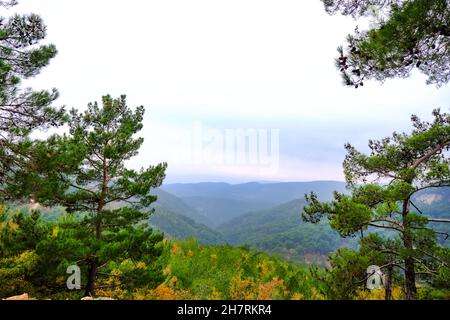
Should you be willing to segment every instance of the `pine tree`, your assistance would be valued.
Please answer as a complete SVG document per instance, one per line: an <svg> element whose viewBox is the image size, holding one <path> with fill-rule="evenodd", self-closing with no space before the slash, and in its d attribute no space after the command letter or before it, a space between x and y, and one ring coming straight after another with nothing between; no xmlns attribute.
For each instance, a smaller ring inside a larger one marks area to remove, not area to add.
<svg viewBox="0 0 450 320"><path fill-rule="evenodd" d="M7 199L11 196L3 189L10 181L14 181L14 172L27 161L29 143L22 143L29 133L34 129L60 125L64 119L64 111L62 107L58 109L51 106L58 96L57 90L47 91L34 91L29 88L21 89L21 80L36 76L50 61L57 53L55 45L38 45L46 36L46 27L40 17L36 14L22 15L16 14L8 18L0 17L0 196ZM17 1L0 1L0 7L6 8L16 5Z"/></svg>
<svg viewBox="0 0 450 320"><path fill-rule="evenodd" d="M365 230L387 230L397 235L396 237L385 239L373 234L365 240L365 247L391 256L386 266L401 267L405 273L405 289L407 299L414 299L416 294L416 278L418 274L434 277L441 273L440 267L448 270L450 263L447 258L438 258L449 254L436 244L436 232L428 226L430 222L450 223L450 219L433 219L419 209L414 202L414 195L425 189L450 186L450 160L446 151L450 150L450 115L435 109L433 122L425 122L414 116L412 118L414 129L411 134L395 133L391 137L380 140L370 140L369 145L371 151L370 155L363 154L347 143L346 148L348 153L344 162L344 173L352 194L348 195L335 193L333 202L320 202L314 193L305 197L309 205L304 208L303 217L306 221L317 223L323 216L328 216L331 226L345 237L363 234Z"/></svg>
<svg viewBox="0 0 450 320"><path fill-rule="evenodd" d="M417 69L429 77L427 83L441 86L449 82L450 78L450 55L449 51L450 41L450 0L373 0L369 1L351 0L322 0L328 13L333 14L339 12L344 15L348 15L357 19L363 17L370 17L372 21L372 28L366 31L356 29L355 33L348 36L346 47L339 47L339 56L336 63L343 76L344 83L349 86L362 87L365 80L374 79L380 81L390 78L409 76L414 69Z"/></svg>
<svg viewBox="0 0 450 320"><path fill-rule="evenodd" d="M86 239L82 240L90 253L83 259L88 267L88 277L85 294L93 296L97 275L100 269L118 258L131 258L132 247L141 249L134 253L136 257L146 255L145 250L152 251L151 246L145 247L148 243L143 238L151 239L152 235L145 223L152 211L149 207L157 198L150 194L151 189L160 186L165 176L166 163L160 164L136 171L125 167L125 162L137 154L143 142L143 138L134 137L142 128L144 109L141 105L133 112L126 104L126 99L124 95L117 99L113 99L109 96L104 96L102 108L96 102L89 104L86 112L80 113L76 110L71 110L70 137L66 143L79 146L83 161L79 167L72 174L62 173L59 178L65 181L69 189L63 194L54 194L53 203L65 206L68 212L81 215L81 221L77 226L87 232ZM135 243L137 235L143 232L144 234L140 244Z"/></svg>

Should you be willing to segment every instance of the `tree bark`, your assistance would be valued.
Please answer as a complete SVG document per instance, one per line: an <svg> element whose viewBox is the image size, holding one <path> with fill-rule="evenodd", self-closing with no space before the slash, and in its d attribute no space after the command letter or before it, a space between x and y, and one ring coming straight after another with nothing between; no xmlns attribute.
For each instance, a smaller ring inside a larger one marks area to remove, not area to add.
<svg viewBox="0 0 450 320"><path fill-rule="evenodd" d="M99 197L97 205L97 211L95 223L95 236L97 240L101 240L102 226L102 212L104 208L105 204L105 198L107 191L108 185L107 187L108 171L107 162L105 158L103 158L102 173L102 180L100 197ZM93 296L95 293L95 285L99 264L98 258L94 258L89 261L88 274L88 280L86 286L85 292L85 296Z"/></svg>
<svg viewBox="0 0 450 320"><path fill-rule="evenodd" d="M416 284L416 278L415 267L413 257L409 256L404 260L405 272L405 284L406 300L414 300L416 296L417 291ZM406 250L412 253L413 249L413 240L412 242L410 223L406 220L409 213L409 198L403 201L403 213L402 211L403 219L403 225L404 229L403 234L403 242Z"/></svg>
<svg viewBox="0 0 450 320"><path fill-rule="evenodd" d="M85 292L85 296L94 296L95 292L95 286L98 268L99 266L98 258L94 258L89 260L88 265L88 280L86 286ZM97 219L95 223L95 235L97 240L101 240L101 222L100 220L99 213L97 215Z"/></svg>
<svg viewBox="0 0 450 320"><path fill-rule="evenodd" d="M385 300L392 300L392 280L393 266L389 266L386 270L385 283Z"/></svg>
<svg viewBox="0 0 450 320"><path fill-rule="evenodd" d="M97 274L98 264L95 260L91 260L89 263L88 270L88 279L85 290L84 296L94 296L95 292L95 283Z"/></svg>
<svg viewBox="0 0 450 320"><path fill-rule="evenodd" d="M415 280L416 276L415 271L414 260L410 258L406 258L408 259L405 259L405 281L406 299L409 300L414 300L416 297L417 290Z"/></svg>

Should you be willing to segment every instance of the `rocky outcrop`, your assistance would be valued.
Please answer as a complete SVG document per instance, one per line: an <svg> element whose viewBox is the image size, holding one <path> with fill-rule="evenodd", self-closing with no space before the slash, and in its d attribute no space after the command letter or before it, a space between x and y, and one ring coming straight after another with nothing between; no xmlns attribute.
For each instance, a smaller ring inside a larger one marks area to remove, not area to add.
<svg viewBox="0 0 450 320"><path fill-rule="evenodd" d="M9 297L5 299L2 300L29 300L29 296L28 293L23 293L25 294L15 296Z"/></svg>
<svg viewBox="0 0 450 320"><path fill-rule="evenodd" d="M96 297L94 298L90 296L85 296L87 297L84 297L80 300L117 300L112 298L106 297Z"/></svg>

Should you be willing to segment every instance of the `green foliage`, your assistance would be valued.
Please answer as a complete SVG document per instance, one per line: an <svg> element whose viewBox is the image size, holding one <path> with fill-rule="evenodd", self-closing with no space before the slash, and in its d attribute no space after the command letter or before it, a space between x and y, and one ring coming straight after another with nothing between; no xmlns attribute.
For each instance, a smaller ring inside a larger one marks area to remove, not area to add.
<svg viewBox="0 0 450 320"><path fill-rule="evenodd" d="M193 239L180 242L168 242L161 260L165 268L166 279L165 285L181 292L189 292L191 298L202 299L288 299L295 298L310 299L318 297L318 293L314 286L318 283L309 273L305 267L287 262L281 259L241 247L219 246L201 246Z"/></svg>
<svg viewBox="0 0 450 320"><path fill-rule="evenodd" d="M374 248L375 244L384 243L385 239L372 235L365 238L359 252L351 249L341 249L330 257L330 270L326 270L315 267L310 268L253 250L248 247L214 246L203 246L193 239L184 241L162 240L162 235L151 231L141 225L114 235L109 245L101 248L101 254L112 258L99 272L97 280L97 295L119 299L356 299L361 298L360 291L364 289L367 264L384 265L387 256ZM0 275L2 279L0 298L28 292L32 298L69 299L80 299L83 293L79 291L69 291L65 286L66 268L89 254L91 237L85 229L79 226L85 214L76 215L53 211L43 215L23 209L18 211L1 211L0 220L0 248L11 248L8 252L0 251ZM418 297L425 299L431 297L435 299L445 298L448 291L448 276L443 270L442 277L435 280L430 290L420 289ZM88 265L81 265L83 285L88 274ZM22 243L20 239L28 234L35 235ZM60 215L58 221L53 220L56 214ZM400 276L396 275L396 284ZM119 257L117 251L123 252Z"/></svg>
<svg viewBox="0 0 450 320"><path fill-rule="evenodd" d="M11 296L19 292L28 292L33 291L33 288L27 280L34 275L36 271L35 271L38 264L38 257L36 253L30 250L31 251L25 251L18 255L7 258L0 258L0 279L2 279L2 284L0 290L0 296Z"/></svg>
<svg viewBox="0 0 450 320"><path fill-rule="evenodd" d="M346 85L358 87L364 85L364 80L375 79L381 82L388 78L409 76L415 68L428 76L428 83L440 86L446 84L450 79L450 74L447 67L450 63L449 59L448 48L450 41L450 9L448 0L391 0L387 1L381 0L362 1L356 0L322 0L328 13L333 14L338 12L358 18L363 16L371 18L372 24L371 29L364 31L356 30L354 34L348 36L348 46L339 48L339 57L336 61L336 65L340 70Z"/></svg>
<svg viewBox="0 0 450 320"><path fill-rule="evenodd" d="M348 152L343 165L347 182L352 192L351 196L335 193L333 202L320 202L314 193L305 197L309 204L303 210L303 220L316 223L323 217L328 218L332 227L345 237L359 235L364 238L364 231L383 230L390 231L388 240L370 236L362 240L364 245L372 251L377 251L385 254L385 262L391 266L399 267L405 270L406 295L408 299L413 299L416 291L416 280L420 273L425 281L432 279L449 268L449 264L444 261L441 255L446 249L440 248L436 241L437 231L429 227L428 222L437 221L426 212L415 212L418 208L414 201L415 194L426 189L447 186L450 182L450 177L447 173L450 161L446 153L450 147L450 115L434 110L434 122L423 122L413 115L412 119L414 128L411 134L395 133L389 138L368 142L371 152L368 156L358 151L348 143L346 147ZM383 186L379 181L387 182Z"/></svg>
<svg viewBox="0 0 450 320"><path fill-rule="evenodd" d="M83 235L82 240L87 253L82 260L88 265L88 281L86 285L86 294L93 294L98 270L112 261L141 258L142 253L151 248L159 238L153 238L151 230L144 225L136 225L145 222L153 210L148 208L157 198L149 193L151 189L160 186L165 176L166 164L161 164L137 171L125 168L125 162L137 154L143 142L143 138L133 138L141 130L144 111L142 105L133 112L127 105L125 95L116 100L104 95L102 108L96 102L88 105L88 109L80 115L76 110L71 110L70 135L63 144L82 146L82 164L75 170L65 175L63 171L59 179L69 185L69 190L63 194L56 194L51 200L67 208L68 213L85 213L82 219L76 226Z"/></svg>
<svg viewBox="0 0 450 320"><path fill-rule="evenodd" d="M211 227L211 222L209 217L208 219L209 212L205 214L200 212L196 209L186 203L183 199L168 192L167 192L161 188L158 188L151 191L157 196L157 201L153 205L155 209L160 208L178 214L182 215L198 223Z"/></svg>
<svg viewBox="0 0 450 320"><path fill-rule="evenodd" d="M232 245L248 244L257 249L280 254L284 257L292 260L324 264L326 255L343 245L352 245L352 241L342 240L336 232L330 228L328 221L324 221L316 225L305 223L301 223L298 218L298 208L303 207L306 203L302 200L296 200L271 209L254 212L236 218L221 226L219 230L224 234L226 240Z"/></svg>
<svg viewBox="0 0 450 320"><path fill-rule="evenodd" d="M327 292L332 299L341 299L348 300L355 297L357 289L365 285L364 279L366 278L366 273L367 267L371 265L367 257L359 254L359 252L349 249L340 249L335 254L330 255L330 265L332 269L327 275L326 283L328 288Z"/></svg>
<svg viewBox="0 0 450 320"><path fill-rule="evenodd" d="M58 299L74 298L78 299L82 297L81 292L72 292L67 289L65 281L67 276L66 271L68 266L78 264L91 254L93 247L98 246L98 256L110 261L100 268L97 280L98 287L108 287L112 278L117 278L122 281L115 283L114 289L129 292L143 288L152 289L163 280L162 272L158 259L163 250L163 235L153 231L144 224L121 229L116 233L105 234L106 243L99 245L92 237L92 232L82 224L85 214L80 215L66 214L62 212L58 221L45 220L36 210L27 212L23 209L14 213L3 213L0 228L0 275L2 279L2 286L0 290L0 298L24 292L28 292L36 298L44 297ZM88 277L88 265L80 264L82 271L83 288Z"/></svg>
<svg viewBox="0 0 450 320"><path fill-rule="evenodd" d="M14 199L16 194L11 194L6 189L9 184L13 184L20 178L16 177L16 171L21 171L29 159L29 152L30 142L27 135L33 130L39 128L46 128L61 125L65 118L64 109L55 108L51 106L58 96L56 89L49 91L34 91L30 89L21 90L21 81L38 75L56 54L56 48L50 44L43 45L39 43L46 38L46 27L40 17L36 14L20 15L16 14L8 18L0 17L0 142L1 146L0 153L0 198L7 199ZM0 5L4 7L10 7L16 4L16 1L2 1Z"/></svg>
<svg viewBox="0 0 450 320"><path fill-rule="evenodd" d="M427 286L426 286L418 288L417 300L446 300L450 299L450 291L434 289L434 288Z"/></svg>
<svg viewBox="0 0 450 320"><path fill-rule="evenodd" d="M162 207L157 207L154 214L153 213L148 222L159 230L176 239L185 239L191 237L195 237L200 243L210 245L218 244L226 242L223 235L217 231L213 230L202 224L197 223L193 220L181 214L178 214Z"/></svg>
<svg viewBox="0 0 450 320"><path fill-rule="evenodd" d="M59 219L47 220L43 222L37 211L25 218L20 214L12 217L12 223L20 226L21 233L6 234L1 245L9 250L16 249L17 254L26 249L34 250L43 259L39 266L42 282L53 283L57 287L56 279L64 273L66 267L71 264L80 264L83 268L85 295L94 294L95 283L103 281L97 277L114 271L126 261L132 264L146 265L130 275L125 272L119 276L129 278L130 285L142 282L151 287L156 284L159 272L154 263L162 250L156 248L163 238L162 234L153 232L146 223L153 210L150 205L156 200L156 196L150 194L150 190L160 186L165 176L166 164L160 164L136 171L125 167L125 162L137 154L144 139L134 137L142 128L144 110L142 106L133 111L127 106L125 96L115 99L104 95L102 108L96 103L91 103L86 111L80 114L75 110L71 111L69 125L70 135L50 137L47 141L34 142L30 147L33 156L27 164L27 169L20 172L20 181L13 187L9 186L7 190L18 194L32 192L34 201L47 205L62 206L65 210Z"/></svg>

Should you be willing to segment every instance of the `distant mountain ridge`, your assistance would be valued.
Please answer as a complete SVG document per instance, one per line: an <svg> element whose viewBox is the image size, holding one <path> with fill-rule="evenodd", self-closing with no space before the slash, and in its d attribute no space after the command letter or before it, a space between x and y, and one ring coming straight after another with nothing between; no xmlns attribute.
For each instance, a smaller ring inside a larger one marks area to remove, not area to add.
<svg viewBox="0 0 450 320"><path fill-rule="evenodd" d="M156 189L152 193L157 195L158 199L154 206L156 211L150 219L152 225L172 237L182 239L195 236L203 244L217 244L221 243L234 245L247 244L263 250L282 254L295 260L299 260L302 255L308 253L316 253L323 255L335 248L335 244L329 245L329 242L338 242L334 234L331 241L328 236L324 236L325 241L309 240L314 236L319 237L323 232L331 234L331 230L325 225L312 225L302 224L300 216L301 209L304 202L304 194L315 191L323 201L331 199L333 191L345 192L345 186L344 182L326 181L312 182L267 183L254 182L236 185L225 183L169 184ZM296 227L302 225L300 230ZM305 236L298 235L303 232ZM289 247L286 242L290 243Z"/></svg>
<svg viewBox="0 0 450 320"><path fill-rule="evenodd" d="M297 199L304 198L304 194L314 191L321 200L330 200L334 191L346 193L345 182L333 181L315 181L311 182L288 182L266 183L251 182L242 184L214 183L180 184L167 184L160 187L164 190L182 199L191 197L227 198L247 202L256 202L268 205L276 205L288 202Z"/></svg>
<svg viewBox="0 0 450 320"><path fill-rule="evenodd" d="M207 215L201 213L187 204L187 203L178 197L160 188L152 189L151 193L157 196L157 202L153 206L157 208L163 208L173 212L181 214L197 222L207 225L212 223Z"/></svg>
<svg viewBox="0 0 450 320"><path fill-rule="evenodd" d="M255 202L245 201L227 198L216 198L200 196L196 196L192 197L185 197L181 200L197 211L201 216L207 216L207 220L204 221L204 224L212 228L216 228L222 224L245 213L256 210L261 210L268 207L266 204Z"/></svg>
<svg viewBox="0 0 450 320"><path fill-rule="evenodd" d="M198 238L202 244L218 244L227 243L233 245L247 244L264 251L280 254L287 258L299 261L323 263L327 253L341 246L353 246L357 242L351 239L341 239L337 233L331 229L327 221L316 225L301 222L301 210L305 204L304 195L313 191L324 201L331 200L334 191L348 193L344 182L328 181L312 182L266 183L250 183L235 185L224 183L172 184L164 185L153 192L159 197L155 205L156 213L150 218L150 223L170 236L181 239L191 237ZM450 213L450 188L424 190L416 195L412 201L426 214L435 217L448 218ZM439 231L449 232L448 226L438 225Z"/></svg>

